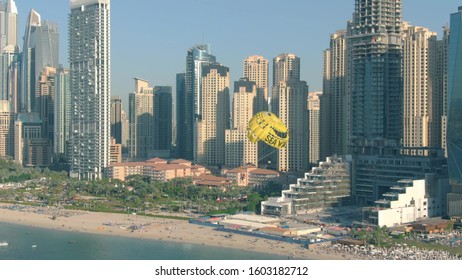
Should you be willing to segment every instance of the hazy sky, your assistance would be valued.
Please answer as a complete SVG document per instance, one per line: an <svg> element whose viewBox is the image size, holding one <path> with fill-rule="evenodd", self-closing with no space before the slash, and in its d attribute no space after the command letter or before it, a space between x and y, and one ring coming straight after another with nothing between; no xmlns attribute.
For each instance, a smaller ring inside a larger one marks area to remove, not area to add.
<svg viewBox="0 0 462 280"><path fill-rule="evenodd" d="M322 51L329 46L329 35L339 29L344 29L354 10L354 0L188 0L111 0L111 49L112 95L118 95L123 97L124 104L134 87L133 77L139 77L147 80L153 85L175 85L175 74L184 71L186 51L192 46L204 41L211 45L212 52L219 62L230 68L231 84L242 76L242 62L245 57L256 54L262 55L271 61L276 56L281 53L293 53L301 58L301 78L307 81L311 91L322 90ZM441 35L442 26L448 23L450 14L457 11L458 6L462 6L462 0L403 0L403 18L415 25L427 27ZM19 13L19 37L23 36L27 16L33 7L43 19L58 22L60 30L60 63L68 66L67 47L67 18L70 10L68 0L16 0Z"/></svg>

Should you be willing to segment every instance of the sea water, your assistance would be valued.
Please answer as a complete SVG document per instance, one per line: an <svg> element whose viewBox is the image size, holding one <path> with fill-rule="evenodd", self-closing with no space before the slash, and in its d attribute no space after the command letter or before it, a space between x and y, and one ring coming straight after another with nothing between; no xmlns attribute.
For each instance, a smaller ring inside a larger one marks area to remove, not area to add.
<svg viewBox="0 0 462 280"><path fill-rule="evenodd" d="M4 223L0 223L0 242L8 242L9 246L0 246L0 260L260 260L283 259L287 257L277 255L252 252L241 250L173 242L132 238L108 236L94 234L71 232L38 228Z"/></svg>

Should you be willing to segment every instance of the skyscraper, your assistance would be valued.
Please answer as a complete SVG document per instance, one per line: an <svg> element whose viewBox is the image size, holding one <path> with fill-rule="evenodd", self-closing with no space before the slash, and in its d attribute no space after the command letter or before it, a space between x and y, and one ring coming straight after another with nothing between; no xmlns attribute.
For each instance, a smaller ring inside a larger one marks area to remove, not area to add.
<svg viewBox="0 0 462 280"><path fill-rule="evenodd" d="M202 116L202 84L202 70L204 66L216 62L215 56L211 55L209 45L197 45L188 50L186 61L186 71L184 75L184 79L182 75L176 77L181 80L177 79L177 101L178 107L182 107L183 111L177 111L178 116L177 121L177 145L178 157L189 159L194 159L194 150L196 137L194 133L194 126L196 122L201 120ZM178 83L184 81L184 86ZM184 89L184 92L178 91L180 89Z"/></svg>
<svg viewBox="0 0 462 280"><path fill-rule="evenodd" d="M14 158L14 122L15 114L11 110L9 102L10 101L0 100L0 158L9 157Z"/></svg>
<svg viewBox="0 0 462 280"><path fill-rule="evenodd" d="M258 112L255 108L255 104L258 90L254 81L251 81L247 78L242 78L234 83L233 111L232 124L231 129L226 130L226 144L225 165L230 166L242 166L249 163L258 166L258 144L250 141L247 136L247 127L250 120L254 114Z"/></svg>
<svg viewBox="0 0 462 280"><path fill-rule="evenodd" d="M113 96L112 98L111 96L111 120L110 118L111 124L111 137L114 138L117 144L122 144L122 123L121 118L122 106L122 102L121 98L117 96Z"/></svg>
<svg viewBox="0 0 462 280"><path fill-rule="evenodd" d="M279 171L298 172L304 172L308 167L308 120L307 99L308 87L305 81L300 81L300 58L292 54L282 54L273 59L273 85L271 103L272 112L277 115L288 128L290 135L287 147L277 150L277 167Z"/></svg>
<svg viewBox="0 0 462 280"><path fill-rule="evenodd" d="M38 113L40 118L42 122L42 138L47 139L53 146L54 136L54 113L55 91L55 82L56 68L50 67L45 67L37 78L35 94L35 107L34 111Z"/></svg>
<svg viewBox="0 0 462 280"><path fill-rule="evenodd" d="M135 91L129 95L129 148L130 158L133 160L146 160L154 150L154 93L153 95L154 89L150 87L148 82L139 78L135 78Z"/></svg>
<svg viewBox="0 0 462 280"><path fill-rule="evenodd" d="M200 110L200 117L195 125L195 134L194 161L197 163L212 166L219 166L225 164L225 132L229 127L230 114L229 113L229 71L228 67L215 63L201 67L201 85Z"/></svg>
<svg viewBox="0 0 462 280"><path fill-rule="evenodd" d="M254 112L268 111L268 97L269 77L268 60L262 56L256 55L247 57L244 61L243 66L243 72L244 78L247 78L250 82L255 82L257 91L256 98L254 106Z"/></svg>
<svg viewBox="0 0 462 280"><path fill-rule="evenodd" d="M449 26L443 26L443 35L441 39L437 41L437 62L436 67L437 77L435 80L436 86L435 84L436 95L440 97L436 100L441 104L435 104L437 109L436 114L440 117L440 121L436 124L440 126L435 128L440 130L440 137L437 141L445 152L447 158L446 141L447 115L448 83L448 63L449 41Z"/></svg>
<svg viewBox="0 0 462 280"><path fill-rule="evenodd" d="M18 59L19 48L18 45L18 34L17 30L18 20L18 11L14 0L7 0L5 8L0 1L0 75L0 100L9 100L13 109L15 106L14 102L9 95L9 72L11 64Z"/></svg>
<svg viewBox="0 0 462 280"><path fill-rule="evenodd" d="M462 5L456 13L451 14L450 25L449 57L448 64L448 105L447 128L447 143L448 163L450 183L452 185L453 193L449 194L448 198L449 216L462 216L462 108L462 62L460 58L462 57Z"/></svg>
<svg viewBox="0 0 462 280"><path fill-rule="evenodd" d="M403 111L403 146L416 148L423 147L438 147L441 145L437 141L441 132L437 123L441 121L441 117L437 113L438 98L436 87L437 37L436 32L432 32L426 28L416 26L412 26L405 22L403 25L403 70L404 76L403 82L404 86ZM424 150L410 150L420 152L424 155Z"/></svg>
<svg viewBox="0 0 462 280"><path fill-rule="evenodd" d="M284 53L279 55L273 59L273 83L271 101L270 100L272 112L278 115L279 107L278 109L279 100L278 102L279 92L280 81L287 81L291 80L300 81L300 58L292 54L286 54Z"/></svg>
<svg viewBox="0 0 462 280"><path fill-rule="evenodd" d="M296 80L300 80L300 58L292 54L286 54L284 53L279 55L273 59L273 86L278 86L280 81Z"/></svg>
<svg viewBox="0 0 462 280"><path fill-rule="evenodd" d="M41 24L41 17L36 11L32 9L29 14L23 39L23 49L21 57L20 100L20 112L32 112L35 105L35 83L36 79L35 74L34 57L35 41L35 31L37 27Z"/></svg>
<svg viewBox="0 0 462 280"><path fill-rule="evenodd" d="M128 147L129 133L129 123L127 115L125 111L123 109L121 112L122 131L122 147Z"/></svg>
<svg viewBox="0 0 462 280"><path fill-rule="evenodd" d="M346 30L340 30L331 35L329 48L324 51L323 93L321 97L321 135L322 139L321 144L320 158L322 159L335 155L345 155L349 154L349 139L350 113L348 101L346 82Z"/></svg>
<svg viewBox="0 0 462 280"><path fill-rule="evenodd" d="M176 137L174 138L175 144L175 157L183 157L183 153L184 153L186 149L184 139L180 139L180 136L184 136L185 131L180 131L180 129L184 129L186 118L186 109L185 111L186 104L186 100L185 77L185 73L178 73L176 76L176 105L175 103L176 108L175 112L176 116L175 121L176 119ZM182 152L180 152L180 145L182 145Z"/></svg>
<svg viewBox="0 0 462 280"><path fill-rule="evenodd" d="M157 150L167 151L168 154L171 149L172 145L172 112L173 114L172 106L172 87L168 86L154 86L154 100L153 98L154 105L154 149Z"/></svg>
<svg viewBox="0 0 462 280"><path fill-rule="evenodd" d="M56 23L45 21L42 23L40 14L32 9L29 15L25 30L21 63L21 110L24 112L29 112L34 110L35 106L35 84L40 74L46 66L57 68L59 61L59 40L58 27Z"/></svg>
<svg viewBox="0 0 462 280"><path fill-rule="evenodd" d="M401 0L379 0L375 1L363 0L355 0L355 10L352 22L349 23L347 34L348 67L347 71L349 83L348 88L350 97L352 118L351 135L354 152L364 151L364 147L368 145L368 152L376 152L378 147L385 143L399 143L401 136L402 80L401 76L402 48L402 28Z"/></svg>
<svg viewBox="0 0 462 280"><path fill-rule="evenodd" d="M288 172L305 172L308 167L308 120L307 99L308 87L305 81L296 80L280 81L278 88L277 97L278 103L277 105L278 111L273 111L289 129L290 136L287 147L277 150L277 167L279 171Z"/></svg>
<svg viewBox="0 0 462 280"><path fill-rule="evenodd" d="M97 179L102 178L104 169L109 164L110 156L110 49L110 0L70 0L71 12L69 16L69 54L71 93L71 121L70 150L69 157L71 168L71 176L83 179Z"/></svg>
<svg viewBox="0 0 462 280"><path fill-rule="evenodd" d="M321 103L320 101L322 97L323 93L321 92L309 92L308 95L308 103L309 125L309 163L317 164L321 158L321 121L320 117L321 107Z"/></svg>
<svg viewBox="0 0 462 280"><path fill-rule="evenodd" d="M67 154L67 150L70 132L69 128L71 120L70 121L71 113L71 94L70 89L69 70L61 67L57 69L55 80L55 91L54 114L54 143L53 152L56 154Z"/></svg>

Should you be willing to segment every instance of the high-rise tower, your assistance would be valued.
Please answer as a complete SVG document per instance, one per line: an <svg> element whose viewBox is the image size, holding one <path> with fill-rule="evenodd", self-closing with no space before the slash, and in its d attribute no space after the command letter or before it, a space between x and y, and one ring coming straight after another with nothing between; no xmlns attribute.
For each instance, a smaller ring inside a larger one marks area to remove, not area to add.
<svg viewBox="0 0 462 280"><path fill-rule="evenodd" d="M273 59L273 85L271 103L272 112L277 115L288 128L290 134L289 141L286 147L277 151L277 167L279 171L300 172L306 171L308 164L308 116L307 103L308 87L305 81L300 81L300 58L292 54L282 54Z"/></svg>
<svg viewBox="0 0 462 280"><path fill-rule="evenodd" d="M258 55L254 55L246 58L243 65L243 70L244 78L247 78L250 82L255 82L257 91L256 98L254 106L254 111L257 112L264 111L268 111L268 87L269 79L268 60L263 57Z"/></svg>
<svg viewBox="0 0 462 280"><path fill-rule="evenodd" d="M229 122L230 118L229 111L229 71L228 67L216 63L201 67L201 100L200 104L201 110L200 118L195 124L195 134L194 161L200 164L211 166L219 166L225 164L225 132L229 127Z"/></svg>
<svg viewBox="0 0 462 280"><path fill-rule="evenodd" d="M16 100L13 99L18 96L10 96L10 87L9 89L10 79L9 72L11 64L17 62L19 53L17 28L18 24L18 11L14 0L7 0L5 8L0 2L0 100L9 100L11 108L15 113Z"/></svg>
<svg viewBox="0 0 462 280"><path fill-rule="evenodd" d="M177 90L177 109L181 107L183 111L177 111L177 145L178 157L192 160L194 157L195 138L194 131L194 124L202 119L202 71L203 67L212 63L216 62L216 58L211 54L209 45L197 45L188 50L186 61L186 71L184 75L177 76ZM184 92L179 91L183 88Z"/></svg>
<svg viewBox="0 0 462 280"><path fill-rule="evenodd" d="M402 47L402 19L401 0L356 0L353 18L348 27L347 43L349 92L352 118L351 137L354 154L365 150L364 146L368 146L368 152L377 152L378 146L388 145L392 143L398 144L401 137L402 80L401 75Z"/></svg>
<svg viewBox="0 0 462 280"><path fill-rule="evenodd" d="M71 96L70 91L69 70L61 67L57 69L55 80L55 89L54 112L54 143L53 152L56 154L67 154L67 150L70 131L69 127L70 122L71 110Z"/></svg>
<svg viewBox="0 0 462 280"><path fill-rule="evenodd" d="M308 103L309 125L309 163L317 164L321 159L321 124L320 116L321 108L321 103L320 101L322 97L323 93L321 92L309 92L308 95Z"/></svg>
<svg viewBox="0 0 462 280"><path fill-rule="evenodd" d="M57 68L59 61L59 37L57 24L46 21L42 23L40 14L32 9L28 17L24 34L23 49L21 58L20 105L21 112L30 112L36 109L35 102L35 92L36 82L44 68L48 66Z"/></svg>
<svg viewBox="0 0 462 280"><path fill-rule="evenodd" d="M246 78L242 78L234 83L234 87L232 127L228 130L226 130L226 144L225 165L230 166L241 166L250 163L258 167L258 144L251 142L247 136L247 130L248 124L253 115L259 111L255 111L255 105L257 93L256 83Z"/></svg>
<svg viewBox="0 0 462 280"><path fill-rule="evenodd" d="M145 160L153 153L154 149L154 93L153 95L154 89L150 87L148 82L139 78L135 78L135 91L129 95L129 146L130 158L140 160L140 159Z"/></svg>
<svg viewBox="0 0 462 280"><path fill-rule="evenodd" d="M16 4L14 0L7 0L5 8L5 22L6 46L10 45L13 46L17 46L18 44L18 34L17 30L18 24L18 12Z"/></svg>
<svg viewBox="0 0 462 280"><path fill-rule="evenodd" d="M438 98L436 87L437 37L436 32L432 32L426 28L410 25L404 22L403 27L403 80L404 84L403 103L403 146L416 148L425 147L438 147L441 145L437 141L441 132L437 128L441 118L437 114ZM422 149L419 153L426 154Z"/></svg>
<svg viewBox="0 0 462 280"><path fill-rule="evenodd" d="M122 106L122 102L121 98L117 96L113 96L112 98L111 96L111 137L114 138L116 143L118 144L122 144L122 123L121 118Z"/></svg>
<svg viewBox="0 0 462 280"><path fill-rule="evenodd" d="M154 103L154 148L155 150L170 152L172 145L172 86L154 86L154 97L153 101Z"/></svg>
<svg viewBox="0 0 462 280"><path fill-rule="evenodd" d="M71 93L71 127L69 160L71 167L71 176L83 179L97 179L102 178L104 169L109 164L110 158L110 35L110 0L70 0L71 12L69 16L69 54Z"/></svg>
<svg viewBox="0 0 462 280"><path fill-rule="evenodd" d="M322 159L334 155L347 155L349 151L350 112L346 87L346 30L340 30L331 35L329 48L324 51L323 93L321 97L321 110L320 114L321 120L321 145L320 158Z"/></svg>
<svg viewBox="0 0 462 280"><path fill-rule="evenodd" d="M450 183L452 185L453 193L449 194L448 198L449 216L462 216L462 108L462 59L462 5L456 13L451 14L450 25L450 32L448 70L448 106L447 129L447 143L448 163Z"/></svg>

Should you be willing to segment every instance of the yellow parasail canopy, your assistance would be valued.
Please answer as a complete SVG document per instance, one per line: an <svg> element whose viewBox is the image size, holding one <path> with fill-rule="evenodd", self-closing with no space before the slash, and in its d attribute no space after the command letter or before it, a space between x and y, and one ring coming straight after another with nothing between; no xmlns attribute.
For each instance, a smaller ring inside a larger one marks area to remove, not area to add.
<svg viewBox="0 0 462 280"><path fill-rule="evenodd" d="M286 147L287 143L289 139L289 132L285 124L274 114L270 112L260 112L255 115L252 118L249 122L247 130L248 130L248 138L254 143L260 140L273 147L280 149Z"/></svg>

